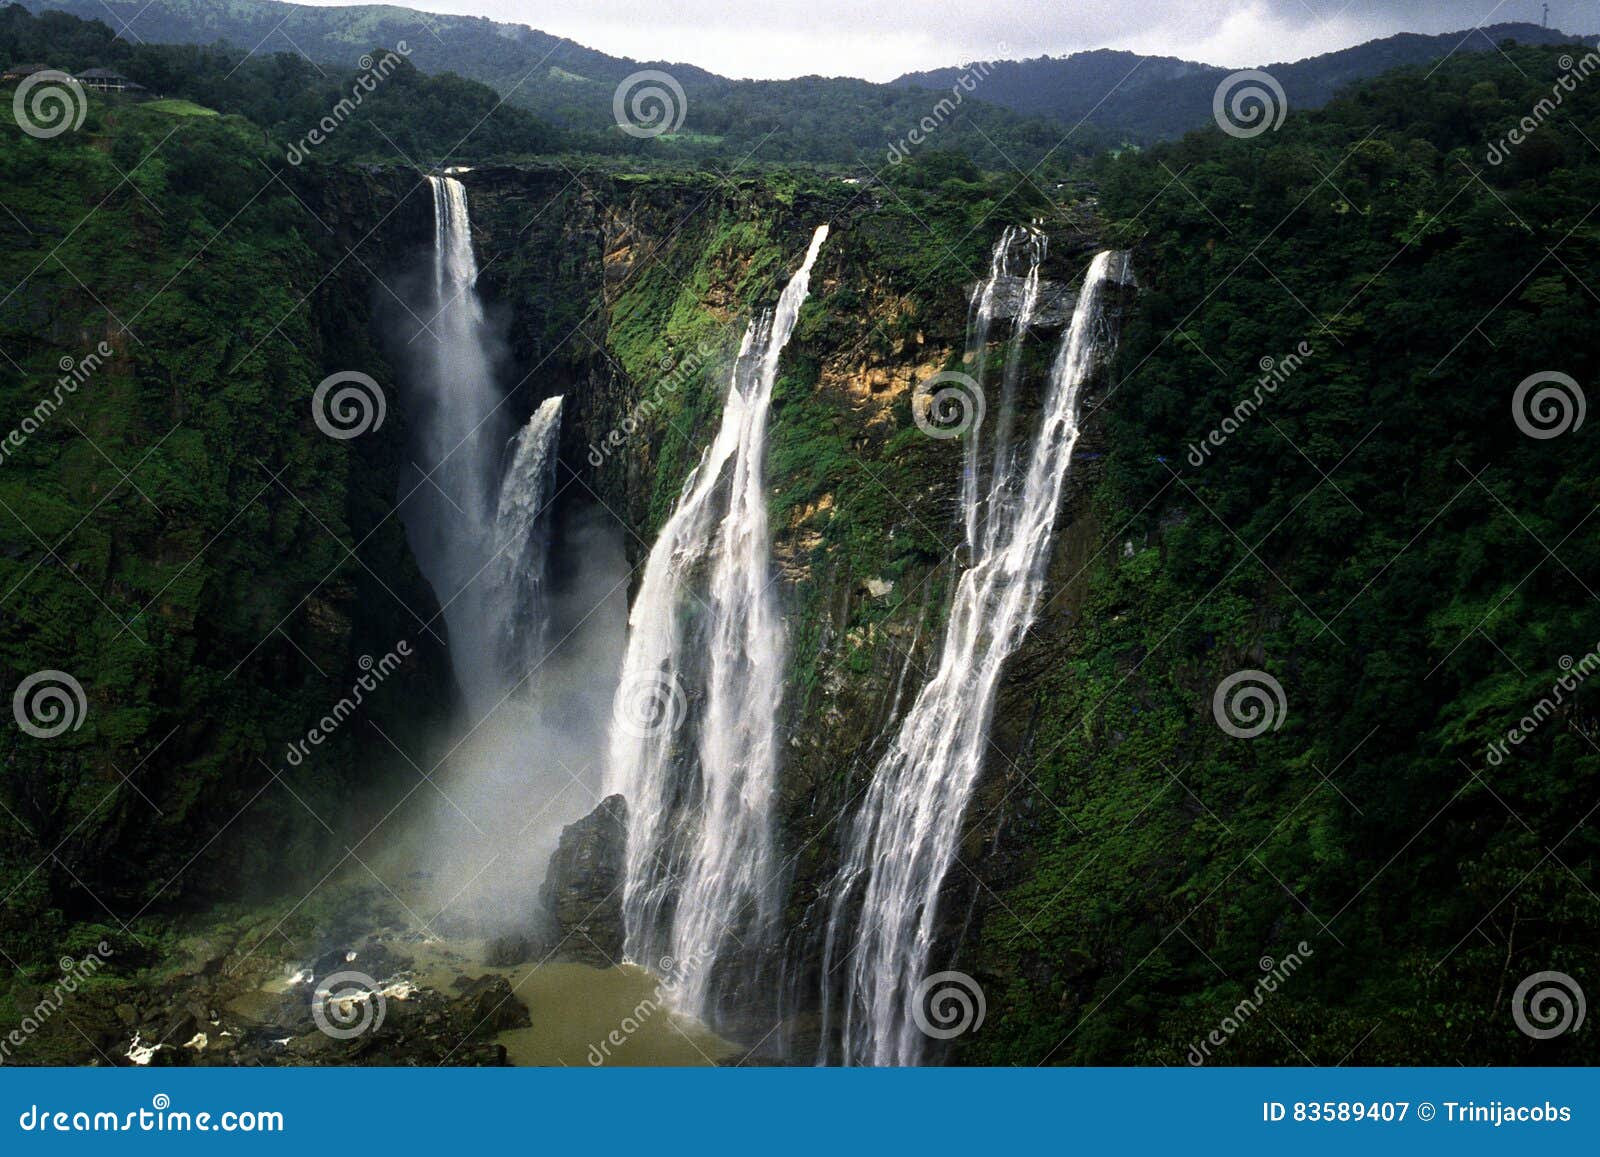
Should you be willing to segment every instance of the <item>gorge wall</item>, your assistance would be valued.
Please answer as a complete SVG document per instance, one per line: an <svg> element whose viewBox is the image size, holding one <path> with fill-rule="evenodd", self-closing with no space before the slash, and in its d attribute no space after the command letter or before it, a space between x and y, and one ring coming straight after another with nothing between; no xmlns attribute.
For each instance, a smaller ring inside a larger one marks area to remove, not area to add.
<svg viewBox="0 0 1600 1157"><path fill-rule="evenodd" d="M767 473L779 590L790 637L789 676L779 732L787 738L780 780L785 942L771 960L753 962L764 983L734 1002L742 1015L723 1030L761 1046L766 1059L808 1059L817 1049L821 957L827 886L838 866L843 822L854 813L881 747L933 665L959 545L960 441L930 438L911 418L912 386L960 360L971 288L986 275L992 229L950 229L950 247L907 245L908 208L893 190L834 185L789 193L773 182L700 176L638 179L554 168L485 168L464 174L480 239L483 296L510 321L519 414L550 393L567 397L562 453L568 507L598 506L627 525L630 558L641 563L688 470L714 431L735 345L752 308L770 302L818 222L833 226L775 390ZM1070 634L1084 569L1100 550L1087 519L1101 437L1091 422L1071 478L1043 618L1004 683L992 759L973 809L961 867L951 873L941 911L951 945L971 934L998 893L1022 871L1020 836L1037 801L1016 761L1031 739L1038 698L1027 672L1056 661ZM1098 241L1090 230L1053 236L1045 272L1048 297L1069 299ZM1047 363L1071 307L1046 309L1023 354L1035 371ZM1018 405L1024 429L1040 399L1026 396ZM1093 407L1108 385L1097 379L1085 404Z"/></svg>

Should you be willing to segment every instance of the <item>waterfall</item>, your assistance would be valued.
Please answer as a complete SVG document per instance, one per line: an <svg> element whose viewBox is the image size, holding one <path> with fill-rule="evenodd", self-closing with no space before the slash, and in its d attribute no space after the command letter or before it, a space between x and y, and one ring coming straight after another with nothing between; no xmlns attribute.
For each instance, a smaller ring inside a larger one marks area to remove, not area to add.
<svg viewBox="0 0 1600 1157"><path fill-rule="evenodd" d="M1107 338L1104 313L1106 287L1127 280L1127 256L1105 251L1095 257L1085 276L1072 320L1052 365L1040 423L1024 470L996 431L992 477L980 512L977 484L964 482L965 523L973 558L956 585L937 668L911 706L890 749L875 767L867 795L846 836L846 852L833 895L823 966L843 968L840 1048L845 1064L917 1064L926 1041L910 1014L909 1003L928 970L936 928L939 891L956 854L961 824L982 764L1001 670L1033 623L1048 561L1064 483L1077 437L1079 392ZM1012 390L1016 350L1038 297L1038 257L1043 245L1030 238L1031 267L1022 292L1003 389ZM1002 238L989 281L976 295L975 340L986 340L995 291L1017 235ZM963 479L975 479L976 468L969 457ZM969 443L978 443L982 428L969 431Z"/></svg>
<svg viewBox="0 0 1600 1157"><path fill-rule="evenodd" d="M506 686L514 686L543 659L547 619L544 612L548 562L548 519L543 517L554 486L563 397L556 396L543 401L510 445L509 464L500 486L487 573L487 605L502 611L497 659L501 680Z"/></svg>
<svg viewBox="0 0 1600 1157"><path fill-rule="evenodd" d="M648 966L670 957L675 1000L683 1010L705 1017L715 1002L710 982L720 956L760 947L777 924L776 867L772 811L778 756L776 729L785 653L782 625L771 590L770 540L763 480L767 418L779 360L808 292L810 273L829 228L817 227L804 259L772 309L751 320L736 358L718 431L688 479L649 556L630 618L630 632L610 741L607 790L627 797L630 815L623 903L627 957ZM688 719L690 701L700 709Z"/></svg>
<svg viewBox="0 0 1600 1157"><path fill-rule="evenodd" d="M435 215L435 239L430 300L424 305L416 342L423 347L417 362L417 388L407 407L417 432L417 474L403 480L403 519L419 565L440 601L448 633L453 666L471 709L478 713L490 709L499 698L501 678L496 665L483 659L498 653L497 639L502 621L483 575L491 559L502 448L509 432L495 379L492 351L495 347L476 288L478 272L464 187L454 178L429 176Z"/></svg>
<svg viewBox="0 0 1600 1157"><path fill-rule="evenodd" d="M540 401L519 431L499 381L505 334L481 301L466 189L452 176L429 177L435 221L434 243L403 307L416 332L398 355L415 470L401 480L401 516L419 568L437 596L448 638L450 662L467 708L459 726L438 739L445 761L430 773L408 859L426 880L427 908L476 920L484 933L525 933L536 919L539 884L562 827L593 808L604 732L622 649L627 571L619 534L595 512L571 505L562 520L565 557L558 571L551 547L563 398Z"/></svg>

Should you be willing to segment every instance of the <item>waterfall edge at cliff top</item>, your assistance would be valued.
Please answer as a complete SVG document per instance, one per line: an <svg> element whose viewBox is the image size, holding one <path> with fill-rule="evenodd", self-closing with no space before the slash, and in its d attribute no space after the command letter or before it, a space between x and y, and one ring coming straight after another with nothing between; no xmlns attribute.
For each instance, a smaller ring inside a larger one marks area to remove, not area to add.
<svg viewBox="0 0 1600 1157"><path fill-rule="evenodd" d="M627 797L630 816L623 903L627 958L651 967L670 959L673 1000L681 1009L706 1019L714 1008L733 953L758 954L776 930L777 878L773 808L779 755L776 731L785 651L783 626L774 598L764 470L768 415L780 359L809 291L810 275L829 228L816 228L802 263L774 305L750 321L733 367L719 429L688 478L652 549L631 614L629 642L613 721L607 788ZM689 704L704 705L690 717Z"/></svg>
<svg viewBox="0 0 1600 1157"><path fill-rule="evenodd" d="M928 973L937 930L939 891L955 858L963 820L987 750L990 724L1002 669L1033 623L1053 542L1063 488L1079 433L1078 410L1081 388L1111 340L1104 309L1107 287L1128 281L1127 255L1109 251L1096 255L1084 277L1073 318L1053 362L1042 412L1025 464L1010 465L1001 444L980 517L968 510L964 523L977 543L972 565L959 577L936 669L904 718L892 746L874 770L865 801L849 828L844 860L834 889L826 964L843 970L838 1053L845 1064L908 1065L920 1063L929 1040L910 1007ZM978 502L976 487L964 486L967 502ZM977 442L983 432L977 427L967 435Z"/></svg>

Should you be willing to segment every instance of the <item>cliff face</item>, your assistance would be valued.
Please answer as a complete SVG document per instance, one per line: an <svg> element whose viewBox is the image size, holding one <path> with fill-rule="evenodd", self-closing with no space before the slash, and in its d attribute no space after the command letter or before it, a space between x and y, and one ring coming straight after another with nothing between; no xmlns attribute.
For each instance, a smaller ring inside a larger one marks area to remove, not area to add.
<svg viewBox="0 0 1600 1157"><path fill-rule="evenodd" d="M787 979L783 990L753 995L747 1024L724 1027L759 1038L782 1019L767 1049L800 1056L813 1049L826 889L838 865L843 826L858 805L877 757L934 664L959 543L960 442L925 436L911 419L912 387L961 358L971 285L984 275L998 222L945 222L949 243L927 238L894 192L834 185L803 193L766 182L690 177L643 180L563 170L502 168L464 174L480 246L484 295L509 324L520 414L551 393L567 394L561 460L575 477L574 500L599 504L627 527L630 555L640 563L718 418L732 355L753 307L771 303L819 222L832 223L774 394L768 472L779 593L789 627L789 678L780 729L789 740L781 775L780 843L786 857L785 960L763 962ZM1012 665L999 708L993 757L971 817L974 875L958 868L941 909L954 943L1019 869L1013 824L1026 821L1031 791L1019 792L1015 759L1031 740L1037 704L1029 673L1057 661L1081 595L1072 593L1094 548L1082 528L1099 437L1093 421L1080 451L1084 473L1071 484L1049 590L1048 633L1038 631ZM1045 271L1052 308L1028 350L1037 370L1048 359L1095 241L1079 233L1057 236ZM1023 398L1024 423L1038 399Z"/></svg>
<svg viewBox="0 0 1600 1157"><path fill-rule="evenodd" d="M0 740L7 833L0 845L1 928L12 956L56 955L67 925L103 922L133 960L144 948L122 925L137 913L271 891L323 870L333 831L371 814L397 757L376 728L408 748L453 695L440 648L424 625L435 609L390 511L406 438L403 413L350 441L324 436L312 412L316 386L333 371L362 370L382 385L392 378L372 336L370 278L359 270L381 247L358 231L398 195L367 175L296 172L272 180L254 158L258 133L228 118L183 118L133 107L59 140L0 136L0 160L17 218L0 237L5 266L21 279L0 304L0 413L19 430L0 468L0 587L6 624L0 657L8 700L35 674L61 692L58 734L41 736L20 721L51 722L21 701ZM360 696L363 714L347 724L320 725L340 701ZM120 176L148 152L135 181ZM381 681L367 672L389 655Z"/></svg>

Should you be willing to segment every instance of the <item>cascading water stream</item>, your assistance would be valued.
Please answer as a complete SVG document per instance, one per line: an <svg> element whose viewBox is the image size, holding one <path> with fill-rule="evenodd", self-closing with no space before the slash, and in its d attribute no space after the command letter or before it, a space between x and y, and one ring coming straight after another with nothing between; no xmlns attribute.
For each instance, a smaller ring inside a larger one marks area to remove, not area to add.
<svg viewBox="0 0 1600 1157"><path fill-rule="evenodd" d="M420 568L440 600L448 633L453 665L470 707L476 714L491 708L501 694L503 678L497 664L483 660L497 654L504 608L496 604L494 583L484 581L496 539L496 519L502 451L508 432L490 352L493 346L476 286L478 272L464 186L454 178L429 176L436 219L432 291L415 345L421 346L411 416L417 433L417 474L405 481L402 514Z"/></svg>
<svg viewBox="0 0 1600 1157"><path fill-rule="evenodd" d="M935 935L940 888L954 859L963 818L982 765L1001 670L1034 621L1065 480L1078 434L1078 395L1107 339L1104 310L1107 286L1128 280L1126 255L1103 251L1094 258L1085 276L1074 314L1052 366L1040 423L1024 471L1014 464L1004 441L996 445L995 467L981 514L974 511L977 486L963 486L972 563L957 583L937 668L907 714L892 746L875 768L866 798L847 835L844 861L834 887L823 970L843 969L840 1052L844 1064L917 1064L928 1041L911 1017L910 1001L928 970ZM1019 309L1010 362L1039 295L1036 258ZM979 293L991 301L1012 238L1002 238L990 282ZM979 303L974 326L984 338L993 306Z"/></svg>
<svg viewBox="0 0 1600 1157"><path fill-rule="evenodd" d="M537 888L562 826L592 808L597 777L588 773L612 696L625 607L604 593L624 586L625 563L618 543L576 514L564 526L573 548L555 584L551 540L563 399L546 398L516 432L495 373L504 338L481 303L466 191L459 179L429 176L435 216L434 251L409 312L421 327L402 353L407 417L414 433L415 472L403 480L401 516L420 569L435 591L447 630L451 665L465 701L466 718L450 739L417 854L429 878L430 902L478 917L486 929L523 931L537 907Z"/></svg>
<svg viewBox="0 0 1600 1157"><path fill-rule="evenodd" d="M650 554L630 618L630 633L610 742L607 791L624 794L630 811L623 904L627 958L652 966L670 957L675 1004L705 1019L715 1002L711 984L720 957L758 947L775 930L777 901L772 809L778 758L776 726L785 649L782 625L771 591L771 551L763 480L767 419L779 361L808 292L811 269L829 231L818 226L800 267L772 310L751 321L738 353L717 435L686 483ZM704 705L685 727L689 701Z"/></svg>
<svg viewBox="0 0 1600 1157"><path fill-rule="evenodd" d="M504 683L515 685L544 658L547 619L544 612L549 538L545 508L554 487L563 398L559 395L543 401L510 445L509 464L502 480L495 516L490 560L484 578L488 585L486 604L503 609L497 661Z"/></svg>

